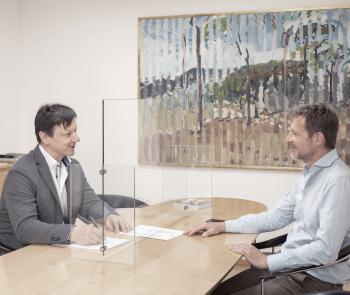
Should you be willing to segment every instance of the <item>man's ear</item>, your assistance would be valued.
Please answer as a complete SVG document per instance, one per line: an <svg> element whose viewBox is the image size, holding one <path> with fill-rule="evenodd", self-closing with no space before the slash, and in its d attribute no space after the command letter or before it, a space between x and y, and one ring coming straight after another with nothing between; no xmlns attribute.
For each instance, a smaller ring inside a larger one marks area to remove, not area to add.
<svg viewBox="0 0 350 295"><path fill-rule="evenodd" d="M41 143L45 145L47 145L49 142L50 136L46 133L42 131L40 131L39 134L40 140L41 138Z"/></svg>
<svg viewBox="0 0 350 295"><path fill-rule="evenodd" d="M325 144L325 138L323 132L316 132L314 135L314 143L318 146L324 146Z"/></svg>

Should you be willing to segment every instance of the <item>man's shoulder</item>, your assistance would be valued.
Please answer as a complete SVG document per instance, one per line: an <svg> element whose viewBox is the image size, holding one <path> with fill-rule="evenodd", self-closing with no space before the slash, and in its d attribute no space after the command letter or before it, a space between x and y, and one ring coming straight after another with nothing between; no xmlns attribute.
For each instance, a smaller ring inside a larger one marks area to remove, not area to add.
<svg viewBox="0 0 350 295"><path fill-rule="evenodd" d="M29 170L36 169L37 165L36 154L37 153L36 149L34 149L27 154L23 156L19 159L16 161L11 170L18 171Z"/></svg>
<svg viewBox="0 0 350 295"><path fill-rule="evenodd" d="M28 164L35 162L34 159L34 155L33 150L28 153L24 155L16 161L14 165L12 166L15 168L17 168L25 166Z"/></svg>
<svg viewBox="0 0 350 295"><path fill-rule="evenodd" d="M328 176L336 178L341 177L349 177L350 180L350 168L344 161L341 157L340 157L336 159L333 164L329 167L325 171Z"/></svg>
<svg viewBox="0 0 350 295"><path fill-rule="evenodd" d="M71 158L69 158L70 160L70 164L76 165L74 164L79 165L80 165L79 161L77 159L69 157Z"/></svg>

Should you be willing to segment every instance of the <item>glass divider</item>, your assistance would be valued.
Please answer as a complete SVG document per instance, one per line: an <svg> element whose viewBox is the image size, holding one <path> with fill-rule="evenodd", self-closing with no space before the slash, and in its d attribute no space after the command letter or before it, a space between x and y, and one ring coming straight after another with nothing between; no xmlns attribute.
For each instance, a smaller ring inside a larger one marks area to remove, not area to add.
<svg viewBox="0 0 350 295"><path fill-rule="evenodd" d="M105 262L118 264L120 268L130 271L134 271L134 236L125 232L134 228L135 214L134 203L135 205L135 168L132 166L123 166L109 165L105 166L104 182L101 182L101 167L94 165L81 165L73 162L69 166L68 170L67 189L67 212L65 222L77 227L86 227L85 231L86 239L82 235L79 242L67 246L71 248L71 255L75 258L86 260L94 260L100 262ZM92 227L103 236L101 243L97 243L87 237Z"/></svg>

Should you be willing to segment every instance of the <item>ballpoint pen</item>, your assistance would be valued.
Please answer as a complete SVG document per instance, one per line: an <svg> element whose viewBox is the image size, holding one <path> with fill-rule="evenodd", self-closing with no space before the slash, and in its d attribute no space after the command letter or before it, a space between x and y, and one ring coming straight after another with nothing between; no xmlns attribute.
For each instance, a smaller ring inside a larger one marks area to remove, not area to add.
<svg viewBox="0 0 350 295"><path fill-rule="evenodd" d="M95 219L94 220L93 216L90 215L89 218L93 225L97 228L99 228L97 223ZM103 252L107 250L107 246L103 245L100 247L100 252Z"/></svg>
<svg viewBox="0 0 350 295"><path fill-rule="evenodd" d="M99 228L97 223L93 217L93 216L90 215L89 218L93 225L97 228Z"/></svg>

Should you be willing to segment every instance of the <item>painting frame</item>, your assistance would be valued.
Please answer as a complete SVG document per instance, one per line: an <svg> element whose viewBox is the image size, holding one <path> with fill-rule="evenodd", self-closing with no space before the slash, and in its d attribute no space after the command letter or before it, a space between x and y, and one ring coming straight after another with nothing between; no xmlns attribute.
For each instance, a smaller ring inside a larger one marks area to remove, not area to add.
<svg viewBox="0 0 350 295"><path fill-rule="evenodd" d="M168 67L171 63L169 57L166 57L167 53L172 52L174 56L176 51L179 56L181 39L183 37L182 47L185 43L189 48L182 51L185 58L182 55L182 65L188 54L192 54L201 49L209 44L202 45L206 42L212 44L222 37L228 39L229 32L233 26L229 19L239 20L246 18L246 29L249 25L249 19L259 18L264 20L264 23L268 23L267 19L271 20L271 18L279 14L282 19L285 15L287 20L283 25L288 21L297 22L294 18L299 14L303 16L316 18L314 14L323 17L324 14L345 10L347 18L350 6L333 6L331 7L308 8L277 10L244 11L234 12L225 12L205 14L195 14L167 16L141 17L138 20L138 84L139 106L138 114L139 118L138 139L139 139L138 158L139 164L146 165L153 165L176 166L186 167L190 166L203 167L232 168L238 168L278 170L300 170L301 163L290 159L288 148L285 144L281 153L278 157L273 149L275 146L282 146L281 142L283 139L266 140L264 134L261 130L272 129L269 131L276 134L276 128L282 128L283 130L279 137L284 137L290 124L290 115L292 111L296 109L295 105L289 106L287 102L287 109L283 111L284 117L280 117L274 112L267 108L266 114L257 113L256 107L257 101L256 97L264 97L264 93L266 89L266 83L262 86L256 85L251 87L250 92L252 92L251 98L254 98L253 108L248 98L249 94L245 96L245 111L240 114L237 112L229 117L222 117L229 107L231 112L233 104L238 95L230 99L221 98L219 102L215 99L211 109L207 107L210 103L210 99L207 98L201 107L195 105L193 95L188 91L183 95L178 95L178 101L176 101L175 89L177 85L185 89L189 84L194 89L198 84L198 79L201 83L206 79L206 81L214 80L216 84L209 85L210 82L202 84L202 94L206 91L206 93L215 92L215 98L220 95L220 87L213 89L217 84L223 84L223 72L227 71L225 75L235 75L233 68L240 69L247 67L253 68L254 73L258 72L259 66L264 73L264 63L256 60L249 64L243 66L238 64L231 67L231 72L224 68L216 68L212 66L202 67L203 64L199 63L197 58L197 72L193 58L185 61L190 65L182 67L182 74L180 67L177 68L178 74L170 73ZM349 165L350 161L350 127L348 126L347 119L350 115L349 101L345 103L340 106L346 106L346 110L340 114L340 119L341 123L339 132L341 139L337 146L341 155ZM263 45L264 50L250 53L251 47L249 48L249 40L251 41L252 37L242 33L245 29L240 29L245 26L240 24L238 31L239 33L235 38L231 38L231 48L235 45L237 52L241 52L241 56L244 60L244 49L245 49L248 57L261 55L265 54L267 40L263 41ZM321 17L315 31L315 23L311 23L312 35L309 31L306 38L304 19L300 19L299 35L303 35L307 40L307 44L312 48L316 46L316 42L313 39L315 34L319 39L321 30L322 43L327 42L322 39L324 35L323 31L325 26ZM291 67L302 68L302 63L296 59L293 66L294 60L289 60L285 58L284 61L285 66L280 70L283 74L288 75L296 74L292 72L288 73ZM192 153L195 157L187 162L173 155L179 155L179 150L190 150L188 149L199 151L198 154ZM248 134L239 134L245 130L251 128L252 121L247 124L249 117L253 120L257 118L260 120L266 120L267 124L256 128ZM265 145L272 143L272 152L265 147L264 155L256 156L259 152L254 144L257 140L257 147L262 147L257 138L257 133L259 138L266 141ZM187 27L184 31L183 36L175 40L175 36L179 36L178 32L180 31L175 21L180 19L183 19L182 23L188 22L192 28ZM283 32L285 35L285 39L290 38L297 40L296 35L298 30L294 28L288 37L288 31L283 26ZM199 27L194 25L204 18L207 18L207 22L200 33L194 31ZM278 122L277 126L269 127L271 116L278 117ZM347 52L343 55L348 59L350 45L343 45L342 49ZM289 99L286 93L289 88L283 84L283 97ZM250 151L249 161L245 162L239 162L242 157L246 156ZM200 36L202 42L196 49L195 40L198 36ZM240 121L239 116L243 117L242 122L232 127L231 121ZM217 27L226 27L226 32L220 35L220 31ZM241 34L246 36L246 49L243 45ZM291 84L290 89L298 89L293 83L295 79L290 79ZM241 138L239 143L233 143L232 134L237 137L233 139ZM276 29L280 23L271 21L270 29L274 25ZM196 113L197 106L197 116L202 118L196 121L191 114ZM279 159L281 165L273 165L273 159ZM246 75L247 85L251 79L249 74L242 72ZM323 61L330 58L327 52L322 54L328 57L323 57ZM245 142L253 143L253 148L252 146L244 147ZM327 28L333 31L333 24L331 21ZM276 42L276 37L270 36L268 40ZM297 47L303 45L305 46L299 38ZM273 66L265 61L265 68ZM270 81L270 88L274 88L274 81ZM286 43L284 50L288 50L290 44ZM286 77L281 83L285 84L289 81ZM167 39L169 46L163 45L166 43L163 39ZM146 43L145 30L149 37ZM324 101L314 101L328 104L325 98ZM216 140L221 141L219 149ZM155 43L148 42L154 37ZM186 100L187 95L187 100L184 104L179 98ZM262 45L255 41L255 46L260 46ZM234 83L236 78L232 78L230 82ZM224 146L226 144L226 152L219 152L225 150ZM321 83L318 83L318 87L322 88ZM212 18L212 23L210 28L210 18ZM347 31L349 37L347 43L350 41L350 35ZM277 65L283 62L277 60ZM154 47L158 55L154 54ZM216 51L216 58L220 55ZM202 62L206 59L202 55ZM254 112L254 119L250 115ZM292 94L296 97L301 94ZM291 61L292 67L287 63ZM178 132L181 128L186 130ZM260 83L262 83L263 78L260 78ZM245 147L247 152L242 152ZM206 51L208 56L210 49ZM208 84L207 90L203 90ZM206 149L206 153L203 152L202 149ZM266 156L269 152L272 156ZM322 64L323 70L326 66ZM197 87L197 98L199 92ZM207 156L209 150L211 155ZM191 33L185 32L188 29ZM255 37L258 35L255 30ZM330 85L331 93L333 88ZM287 19L289 14L291 19ZM172 33L171 29L176 29ZM266 37L262 35L262 40ZM282 43L284 38L280 38ZM237 41L242 42L237 45ZM225 104L230 106L225 108ZM220 113L218 118L216 113ZM214 122L218 120L218 125ZM155 129L159 133L154 133ZM306 25L309 29L310 24ZM280 51L281 47L276 48ZM157 44L157 38L160 40ZM160 33L165 31L165 34ZM177 57L178 62L180 57ZM259 109L264 111L264 108ZM211 131L207 132L208 128ZM261 158L266 159L261 161ZM229 28L228 22L231 26ZM215 32L213 34L213 27ZM269 32L267 30L262 32ZM339 45L338 49L342 46ZM147 54L144 53L148 50ZM176 81L176 75L178 80ZM349 81L347 80L347 86Z"/></svg>

